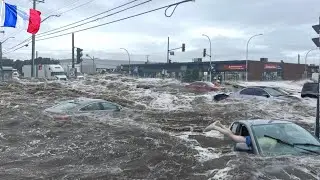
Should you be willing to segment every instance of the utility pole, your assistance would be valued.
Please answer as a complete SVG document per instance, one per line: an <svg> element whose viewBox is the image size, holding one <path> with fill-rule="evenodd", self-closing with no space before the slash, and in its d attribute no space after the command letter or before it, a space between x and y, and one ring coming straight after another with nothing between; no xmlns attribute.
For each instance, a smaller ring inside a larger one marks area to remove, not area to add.
<svg viewBox="0 0 320 180"><path fill-rule="evenodd" d="M35 34L33 34L32 37L32 55L31 62L32 60L31 65L31 77L34 77L34 67L35 51ZM41 0L33 0L33 9L36 9L36 4L37 2L44 3L44 0L40 1Z"/></svg>
<svg viewBox="0 0 320 180"><path fill-rule="evenodd" d="M151 55L146 55L147 61L148 64L149 62L149 56Z"/></svg>
<svg viewBox="0 0 320 180"><path fill-rule="evenodd" d="M4 81L3 65L3 56L2 47L3 43L4 43L9 39L13 38L15 37L10 37L4 40L5 41L0 42L0 61L1 71L2 81ZM0 33L4 33L4 31L0 31Z"/></svg>
<svg viewBox="0 0 320 180"><path fill-rule="evenodd" d="M38 78L38 75L39 71L38 73L39 69L39 64L38 55L38 51L36 51L36 58L38 62L38 64L36 64L36 69L35 67L36 71L36 78Z"/></svg>
<svg viewBox="0 0 320 180"><path fill-rule="evenodd" d="M72 33L72 68L75 68L75 64L74 51L74 47L75 49L74 44L74 33Z"/></svg>

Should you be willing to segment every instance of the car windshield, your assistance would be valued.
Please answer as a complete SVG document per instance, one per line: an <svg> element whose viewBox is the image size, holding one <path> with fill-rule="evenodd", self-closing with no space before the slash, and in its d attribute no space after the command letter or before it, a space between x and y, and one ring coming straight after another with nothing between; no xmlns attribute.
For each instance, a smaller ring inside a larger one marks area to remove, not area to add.
<svg viewBox="0 0 320 180"><path fill-rule="evenodd" d="M259 150L262 155L281 155L296 154L311 153L308 151L314 151L320 153L320 142L305 129L293 123L272 123L274 124L253 125L252 130ZM276 139L283 141L284 142L280 142L276 140Z"/></svg>
<svg viewBox="0 0 320 180"><path fill-rule="evenodd" d="M262 88L272 96L276 96L274 97L279 96L287 95L285 93L277 89L268 87L264 87L266 88Z"/></svg>

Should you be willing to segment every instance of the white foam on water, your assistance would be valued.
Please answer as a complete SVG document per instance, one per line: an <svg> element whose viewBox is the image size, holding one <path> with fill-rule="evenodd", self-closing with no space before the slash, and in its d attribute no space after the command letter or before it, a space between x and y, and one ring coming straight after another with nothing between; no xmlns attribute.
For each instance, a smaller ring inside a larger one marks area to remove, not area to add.
<svg viewBox="0 0 320 180"><path fill-rule="evenodd" d="M188 142L188 146L198 151L198 155L196 157L198 161L203 163L204 162L214 159L216 159L222 156L222 154L217 152L216 149L212 148L204 148L199 144L197 140L193 139L189 139L189 135L199 135L199 133L188 132L185 132L178 134L179 135L171 133L171 135L172 135L179 138L183 140L183 141L190 142L189 144Z"/></svg>
<svg viewBox="0 0 320 180"><path fill-rule="evenodd" d="M206 132L203 134L207 137L211 137L219 139L224 139L224 135L218 131L213 130L211 131Z"/></svg>
<svg viewBox="0 0 320 180"><path fill-rule="evenodd" d="M226 167L226 168L218 170L216 174L214 175L215 176L207 180L224 180L232 178L232 176L228 175L228 172L232 170L232 168L230 167Z"/></svg>

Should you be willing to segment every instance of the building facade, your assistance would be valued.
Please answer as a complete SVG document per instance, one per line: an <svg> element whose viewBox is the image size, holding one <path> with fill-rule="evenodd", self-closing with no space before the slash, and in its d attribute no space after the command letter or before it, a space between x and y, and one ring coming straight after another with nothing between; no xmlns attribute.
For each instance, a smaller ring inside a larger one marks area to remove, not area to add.
<svg viewBox="0 0 320 180"><path fill-rule="evenodd" d="M246 74L248 74L248 81L263 81L286 80L296 80L301 79L305 77L305 70L307 69L309 77L311 77L311 69L304 64L298 64L279 62L270 62L266 59L262 59L259 61L248 61L248 70L246 67L246 60L218 61L211 62L211 68L210 67L210 62L192 62L170 63L141 64L131 64L130 67L132 72L136 72L139 76L144 77L162 77L164 76L183 80L187 76L191 74L197 80L203 80L208 78L211 69L212 79L216 78L225 81L237 81L246 80ZM128 72L129 68L128 64L121 65L122 71Z"/></svg>

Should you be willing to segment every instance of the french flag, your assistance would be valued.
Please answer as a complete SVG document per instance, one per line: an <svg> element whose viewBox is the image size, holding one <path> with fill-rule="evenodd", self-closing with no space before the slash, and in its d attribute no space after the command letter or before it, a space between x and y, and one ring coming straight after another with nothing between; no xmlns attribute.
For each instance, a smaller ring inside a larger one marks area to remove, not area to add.
<svg viewBox="0 0 320 180"><path fill-rule="evenodd" d="M28 33L35 34L39 31L41 22L41 12L34 9L25 10L20 7L6 3L2 1L1 14L0 26L5 27L9 27L22 29L26 29Z"/></svg>

